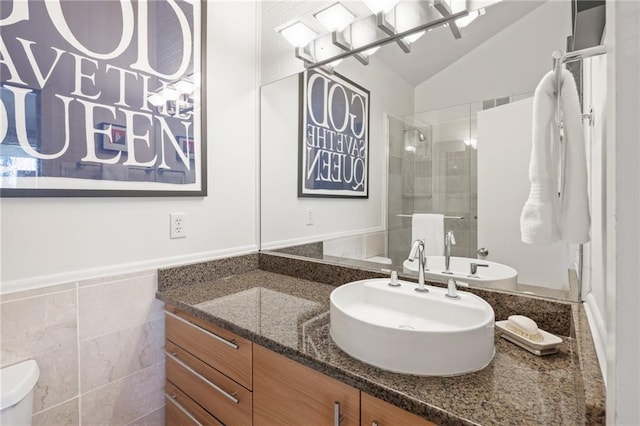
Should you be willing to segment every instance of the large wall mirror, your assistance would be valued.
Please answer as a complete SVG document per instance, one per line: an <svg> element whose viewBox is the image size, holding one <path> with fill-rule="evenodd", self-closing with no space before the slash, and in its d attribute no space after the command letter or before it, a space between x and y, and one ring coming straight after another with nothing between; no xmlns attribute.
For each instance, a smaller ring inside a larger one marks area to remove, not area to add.
<svg viewBox="0 0 640 426"><path fill-rule="evenodd" d="M404 53L395 42L385 45L370 58L367 66L349 57L335 66L333 71L370 91L369 126L369 195L367 199L299 198L297 184L298 172L300 72L305 69L292 48L274 29L298 17L313 13L332 2L262 3L261 174L261 249L386 271L397 270L401 275L416 276L416 268L407 259L411 245L426 216L428 236L435 235L428 222L443 216L442 234L452 230L456 244L451 246L452 268L458 268L458 280L469 284L568 300L579 300L578 278L583 247L563 242L545 246L528 245L520 242L520 214L529 192L528 174L533 110L533 93L541 78L552 69L552 51L565 49L573 28L571 1L503 1L486 8L486 13L461 29L461 38L455 39L447 26L434 28L412 44L410 53ZM605 57L599 57L572 63L584 109L593 106L597 115L604 116ZM598 152L588 151L591 185L601 185ZM584 124L588 140L601 138L603 121L596 118L593 125ZM476 276L498 275L488 280L469 278L471 263L492 265L487 269L477 268ZM432 268L440 269L441 252L428 255ZM354 14L362 10L362 2L344 2ZM591 198L593 215L596 220L599 200ZM518 277L503 279L503 271L508 277L512 268ZM428 278L442 282L442 275L434 274ZM597 148L598 144L589 140L587 146Z"/></svg>

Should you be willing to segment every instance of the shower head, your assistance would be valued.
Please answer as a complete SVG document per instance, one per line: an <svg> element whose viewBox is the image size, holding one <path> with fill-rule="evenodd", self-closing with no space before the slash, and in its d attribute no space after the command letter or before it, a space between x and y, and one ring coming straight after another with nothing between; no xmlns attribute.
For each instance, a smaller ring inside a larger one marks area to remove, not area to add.
<svg viewBox="0 0 640 426"><path fill-rule="evenodd" d="M420 141L425 141L425 136L421 131L419 128L408 128L410 129L405 129L404 132L412 131L416 131L418 132L418 136Z"/></svg>

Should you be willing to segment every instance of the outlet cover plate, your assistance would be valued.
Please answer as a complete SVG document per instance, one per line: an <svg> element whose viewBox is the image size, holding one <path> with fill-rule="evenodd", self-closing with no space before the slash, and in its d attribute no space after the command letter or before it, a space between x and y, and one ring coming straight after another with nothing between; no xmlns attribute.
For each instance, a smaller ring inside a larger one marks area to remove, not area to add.
<svg viewBox="0 0 640 426"><path fill-rule="evenodd" d="M170 213L170 239L186 238L186 213L181 212L177 213Z"/></svg>

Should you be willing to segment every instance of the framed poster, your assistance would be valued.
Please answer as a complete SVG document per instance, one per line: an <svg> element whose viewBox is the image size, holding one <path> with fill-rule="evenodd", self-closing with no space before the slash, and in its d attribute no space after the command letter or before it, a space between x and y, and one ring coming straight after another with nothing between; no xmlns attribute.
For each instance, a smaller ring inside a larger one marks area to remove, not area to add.
<svg viewBox="0 0 640 426"><path fill-rule="evenodd" d="M368 198L369 128L369 91L338 74L328 74L316 69L310 69L300 74L300 116L298 197L335 197Z"/></svg>
<svg viewBox="0 0 640 426"><path fill-rule="evenodd" d="M74 0L42 1L34 0L2 0L4 12L0 21L0 197L158 196L206 196L206 137L203 118L205 114L205 1L177 0L138 0L116 1Z"/></svg>

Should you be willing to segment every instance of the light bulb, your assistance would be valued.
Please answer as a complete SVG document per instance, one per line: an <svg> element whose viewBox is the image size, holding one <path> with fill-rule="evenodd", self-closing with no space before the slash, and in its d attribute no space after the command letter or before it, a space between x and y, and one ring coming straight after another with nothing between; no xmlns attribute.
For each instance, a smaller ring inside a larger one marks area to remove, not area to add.
<svg viewBox="0 0 640 426"><path fill-rule="evenodd" d="M313 30L306 25L299 21L291 25L279 30L279 32L292 46L297 47L303 47L307 45L310 41L314 39L317 35Z"/></svg>
<svg viewBox="0 0 640 426"><path fill-rule="evenodd" d="M332 32L335 31L341 31L354 21L355 15L348 10L340 3L336 3L319 12L314 15L317 20L328 30Z"/></svg>

